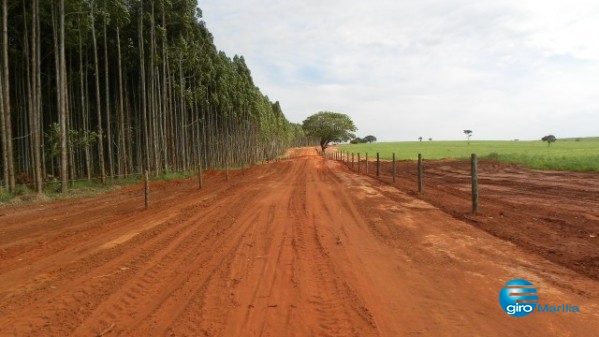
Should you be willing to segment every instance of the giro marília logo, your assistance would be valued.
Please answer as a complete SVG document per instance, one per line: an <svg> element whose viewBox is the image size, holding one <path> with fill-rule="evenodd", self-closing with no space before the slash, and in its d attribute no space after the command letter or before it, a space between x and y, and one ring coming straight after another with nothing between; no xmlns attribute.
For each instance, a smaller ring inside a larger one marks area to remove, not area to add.
<svg viewBox="0 0 599 337"><path fill-rule="evenodd" d="M533 285L533 284L526 280L522 279L515 279L506 283L504 288L499 292L499 301L502 308L508 315L515 317L523 317L528 315L535 310L538 300L538 296L537 291Z"/></svg>

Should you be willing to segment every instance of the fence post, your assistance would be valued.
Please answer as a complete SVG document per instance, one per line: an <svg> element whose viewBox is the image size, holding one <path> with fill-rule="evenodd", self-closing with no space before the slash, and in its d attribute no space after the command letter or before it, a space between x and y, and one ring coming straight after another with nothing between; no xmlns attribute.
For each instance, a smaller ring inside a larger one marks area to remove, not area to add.
<svg viewBox="0 0 599 337"><path fill-rule="evenodd" d="M149 175L148 170L145 170L144 177L144 199L145 209L148 209L149 205Z"/></svg>
<svg viewBox="0 0 599 337"><path fill-rule="evenodd" d="M351 161L352 165L351 166L353 171L354 169L354 153L352 153L351 156Z"/></svg>
<svg viewBox="0 0 599 337"><path fill-rule="evenodd" d="M226 177L226 180L228 183L229 179L229 161L227 157L225 160Z"/></svg>
<svg viewBox="0 0 599 337"><path fill-rule="evenodd" d="M422 155L420 152L418 155L418 191L419 193L423 192L423 160Z"/></svg>
<svg viewBox="0 0 599 337"><path fill-rule="evenodd" d="M365 162L366 166L365 170L365 174L368 175L368 170L369 172L368 165L368 153L366 153L365 156Z"/></svg>
<svg viewBox="0 0 599 337"><path fill-rule="evenodd" d="M202 170L202 166L201 164L197 166L199 166L198 178L199 182L199 189L201 190L203 187L203 183Z"/></svg>
<svg viewBox="0 0 599 337"><path fill-rule="evenodd" d="M376 171L376 176L379 177L380 175L380 158L379 153L378 151L376 156L377 160Z"/></svg>
<svg viewBox="0 0 599 337"><path fill-rule="evenodd" d="M472 187L472 212L476 214L479 210L479 196L478 189L477 162L477 158L476 154L471 154L471 165Z"/></svg>
<svg viewBox="0 0 599 337"><path fill-rule="evenodd" d="M392 158L392 180L394 184L396 181L396 159L395 154L393 151Z"/></svg>
<svg viewBox="0 0 599 337"><path fill-rule="evenodd" d="M360 153L357 154L358 166L358 173L361 173L361 169L360 158Z"/></svg>

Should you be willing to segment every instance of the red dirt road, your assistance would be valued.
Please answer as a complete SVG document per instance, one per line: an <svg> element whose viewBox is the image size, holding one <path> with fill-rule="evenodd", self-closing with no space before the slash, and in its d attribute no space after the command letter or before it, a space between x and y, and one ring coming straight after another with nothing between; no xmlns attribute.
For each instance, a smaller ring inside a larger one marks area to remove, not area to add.
<svg viewBox="0 0 599 337"><path fill-rule="evenodd" d="M316 156L314 149L299 149L292 153L293 159L255 167L232 175L228 183L219 174L211 174L200 192L194 180L152 184L151 208L144 211L140 185L93 198L54 202L50 204L0 208L0 336L515 336L597 336L599 329L599 282L486 232L396 188L350 172L342 164ZM540 304L579 306L580 313L535 313L523 318L510 317L498 306L498 293L505 283L514 278L526 278L537 287Z"/></svg>

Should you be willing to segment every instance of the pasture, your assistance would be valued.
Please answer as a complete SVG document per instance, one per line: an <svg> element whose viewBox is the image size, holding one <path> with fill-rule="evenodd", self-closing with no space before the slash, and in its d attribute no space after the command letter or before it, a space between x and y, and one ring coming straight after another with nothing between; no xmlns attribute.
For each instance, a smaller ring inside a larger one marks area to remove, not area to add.
<svg viewBox="0 0 599 337"><path fill-rule="evenodd" d="M546 142L539 141L469 141L435 141L409 142L388 142L340 145L338 149L345 152L358 153L363 157L365 153L369 153L369 159L374 158L379 151L381 159L390 160L394 151L398 160L417 160L418 153L422 153L424 159L468 159L472 153L476 153L480 159L495 160L506 163L517 164L536 169L584 171L599 171L599 138L578 138L576 139L560 139L548 146Z"/></svg>

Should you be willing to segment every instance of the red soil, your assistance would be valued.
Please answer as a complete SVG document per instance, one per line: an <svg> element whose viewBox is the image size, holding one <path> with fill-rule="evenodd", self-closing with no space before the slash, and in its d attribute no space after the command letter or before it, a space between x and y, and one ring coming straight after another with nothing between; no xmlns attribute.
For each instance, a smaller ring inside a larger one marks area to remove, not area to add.
<svg viewBox="0 0 599 337"><path fill-rule="evenodd" d="M493 179L481 175L481 215L468 215L467 189L460 163L427 164L426 193L415 197L413 176L408 171L397 187L351 172L342 164L316 156L314 149L296 149L286 160L232 172L228 183L221 174L206 174L205 189L198 190L195 180L151 184L150 209L143 210L143 185L129 187L98 197L24 206L0 208L0 336L473 336L590 336L599 332L599 285L590 247L597 247L597 191L597 181L580 184L547 179L546 174L498 165L498 176ZM540 292L540 303L578 305L581 313L535 314L519 319L510 317L498 306L498 294L504 283L514 278L528 278ZM579 222L561 221L563 209L578 214ZM517 178L524 172L536 181L523 187ZM586 189L596 195L586 200ZM496 193L497 203L490 202Z"/></svg>

